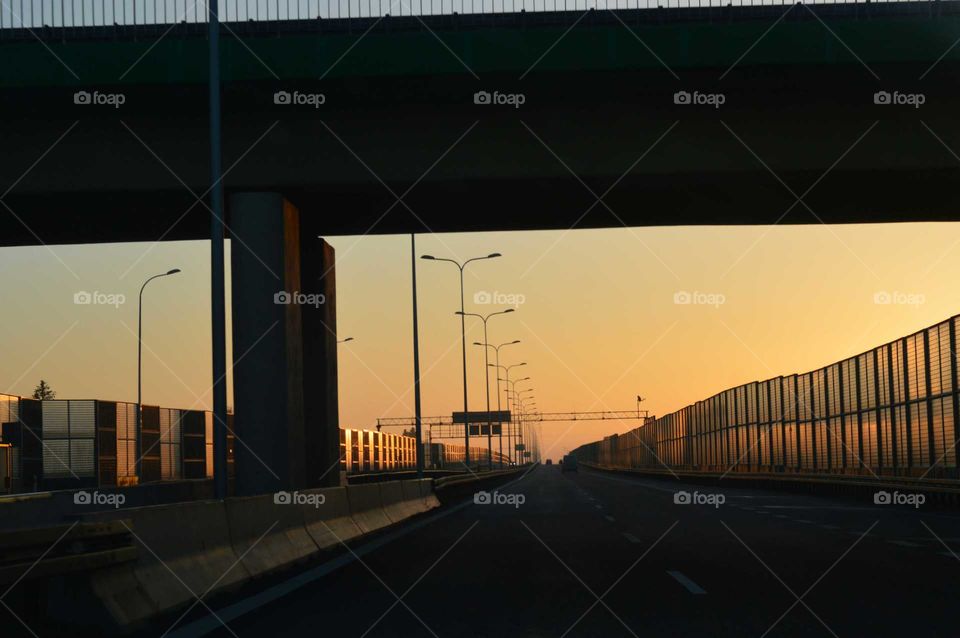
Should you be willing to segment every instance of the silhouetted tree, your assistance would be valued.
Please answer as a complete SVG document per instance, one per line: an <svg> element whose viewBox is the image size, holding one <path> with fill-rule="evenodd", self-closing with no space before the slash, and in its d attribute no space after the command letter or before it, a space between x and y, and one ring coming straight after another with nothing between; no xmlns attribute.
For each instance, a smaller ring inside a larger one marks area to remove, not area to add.
<svg viewBox="0 0 960 638"><path fill-rule="evenodd" d="M52 390L49 384L47 384L45 380L41 379L39 384L36 387L33 393L33 399L40 400L50 400L56 398L56 392Z"/></svg>

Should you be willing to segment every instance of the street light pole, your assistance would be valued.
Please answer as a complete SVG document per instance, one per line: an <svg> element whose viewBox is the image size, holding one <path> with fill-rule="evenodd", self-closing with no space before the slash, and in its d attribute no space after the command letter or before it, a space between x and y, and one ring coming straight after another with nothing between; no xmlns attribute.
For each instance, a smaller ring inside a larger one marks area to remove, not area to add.
<svg viewBox="0 0 960 638"><path fill-rule="evenodd" d="M492 471L492 422L490 416L489 375L489 368L490 366L488 356L489 348L484 348L485 360L485 381L486 407L488 442L488 469ZM490 313L485 316L475 313L467 313L459 312L463 316L470 316L478 318L482 320L484 328L484 346L489 345L487 328L488 320L494 316L511 313L515 311L512 307L506 310Z"/></svg>
<svg viewBox="0 0 960 638"><path fill-rule="evenodd" d="M482 344L474 341L474 345L483 346L485 345L488 349L493 348L495 352L495 366L497 369L497 388L496 392L497 396L498 420L498 434L500 459L499 463L502 470L503 466L503 444L502 428L503 424L501 414L501 399L499 370L502 366L499 363L499 349L508 345L520 344L520 340L514 340L514 341L502 343L498 345L488 344ZM491 364L487 364L488 369Z"/></svg>
<svg viewBox="0 0 960 638"><path fill-rule="evenodd" d="M419 336L418 305L415 253L416 255L415 234L411 232L411 262L412 284L412 307L413 341L414 387L415 411L415 434L417 450L417 479L423 479L424 473L425 449L422 438L422 423L420 381Z"/></svg>
<svg viewBox="0 0 960 638"><path fill-rule="evenodd" d="M526 451L525 418L525 406L522 394L529 392L534 392L533 388L528 388L518 391L516 389L516 383L530 379L528 378L519 380L514 383L514 389L515 401L519 406L520 424L519 433L520 443L524 446L521 457L522 459L526 459Z"/></svg>
<svg viewBox="0 0 960 638"><path fill-rule="evenodd" d="M469 423L467 423L468 407L466 354L465 327L465 316L461 314L462 371L463 377L463 402L465 439L464 465L469 471ZM499 253L492 253L486 256L468 259L461 264L455 260L446 258L440 258L430 255L421 255L422 259L447 262L454 264L458 268L460 277L460 289L461 313L465 312L464 297L464 270L468 263L475 261L497 258L503 255Z"/></svg>
<svg viewBox="0 0 960 638"><path fill-rule="evenodd" d="M137 402L135 416L136 453L135 472L139 483L141 477L142 443L141 429L142 421L141 411L142 413L142 303L143 293L145 288L149 282L155 279L175 274L181 272L177 267L168 271L148 278L143 284L139 292L138 309L138 361L137 384Z"/></svg>
<svg viewBox="0 0 960 638"><path fill-rule="evenodd" d="M510 386L511 382L509 378L510 369L514 367L525 366L527 362L523 362L509 366L498 365L497 367L504 370L506 379L501 379L509 385L505 390L507 394L507 407L508 411L511 409L510 404ZM511 411L511 419L509 424L510 428L508 432L508 451L512 462L515 458L513 444L513 414ZM501 380L498 371L498 381ZM524 380L529 378L528 376Z"/></svg>

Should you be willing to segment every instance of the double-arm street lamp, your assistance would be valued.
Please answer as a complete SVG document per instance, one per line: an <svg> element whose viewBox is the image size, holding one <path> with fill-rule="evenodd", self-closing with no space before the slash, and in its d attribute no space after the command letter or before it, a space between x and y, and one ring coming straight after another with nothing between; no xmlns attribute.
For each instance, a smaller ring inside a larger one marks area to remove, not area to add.
<svg viewBox="0 0 960 638"><path fill-rule="evenodd" d="M522 381L530 380L530 377L526 377L513 381L509 379L511 368L527 365L525 361L511 366L497 366L505 371L505 378L500 379L498 374L498 380L505 382L507 386L504 390L507 395L507 409L511 410L511 394L516 383ZM511 460L515 460L515 453L514 429L513 424L515 421L513 412L511 411L511 420L508 432L508 448ZM517 407L514 404L514 409Z"/></svg>
<svg viewBox="0 0 960 638"><path fill-rule="evenodd" d="M142 407L142 305L143 293L148 283L155 279L176 274L182 271L178 268L174 268L164 273L158 274L148 278L143 284L139 292L138 309L138 363L137 386L137 402L135 416L136 453L135 472L139 482L141 479L142 440L141 431L142 421L141 417Z"/></svg>
<svg viewBox="0 0 960 638"><path fill-rule="evenodd" d="M492 424L490 416L489 375L489 359L488 354L489 350L486 347L484 351L485 359L485 385L488 444L488 469L492 471ZM469 316L478 318L482 320L484 328L484 345L488 344L488 332L487 328L488 320L494 316L506 314L514 312L513 307L505 310L490 313L485 316L477 313L466 313L462 311L456 313L462 317Z"/></svg>
<svg viewBox="0 0 960 638"><path fill-rule="evenodd" d="M498 369L497 376L497 397L498 419L498 426L499 430L498 434L499 442L500 464L501 470L503 466L502 428L503 422L499 415L501 411L500 386L499 368L501 368L499 361L499 352L500 348L510 345L520 344L520 340L514 340L514 341L502 343L498 345L488 344L478 342L474 342L474 345L481 346L486 346L486 349L493 348L495 352L495 364L491 364L487 363L486 370L490 367L495 367Z"/></svg>
<svg viewBox="0 0 960 638"><path fill-rule="evenodd" d="M471 262L496 258L502 255L499 253L492 253L486 256L468 259L462 263L452 259L444 258L440 258L430 255L422 255L421 259L450 263L454 265L458 268L460 276L460 291L461 313L465 312L464 299L464 269ZM468 412L467 379L466 356L465 325L465 317L461 314L462 367L463 379L463 409L466 421ZM465 452L464 461L465 467L469 468L469 426L466 422L464 427L465 431Z"/></svg>
<svg viewBox="0 0 960 638"><path fill-rule="evenodd" d="M532 395L524 396L535 391L533 388L527 388L520 390L516 390L516 383L530 379L528 378L518 380L514 384L514 406L517 410L519 417L519 429L518 433L519 443L525 446L521 456L525 459L526 455L526 447L525 424L527 414L526 409L535 404L535 399Z"/></svg>

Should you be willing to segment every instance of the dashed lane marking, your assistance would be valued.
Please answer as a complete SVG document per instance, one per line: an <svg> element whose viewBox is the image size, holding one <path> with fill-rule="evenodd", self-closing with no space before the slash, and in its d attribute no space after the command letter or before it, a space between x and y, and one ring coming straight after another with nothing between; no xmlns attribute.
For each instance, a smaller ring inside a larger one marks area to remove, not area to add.
<svg viewBox="0 0 960 638"><path fill-rule="evenodd" d="M691 593L697 595L702 595L708 593L689 578L679 571L673 570L668 570L667 573L681 584Z"/></svg>

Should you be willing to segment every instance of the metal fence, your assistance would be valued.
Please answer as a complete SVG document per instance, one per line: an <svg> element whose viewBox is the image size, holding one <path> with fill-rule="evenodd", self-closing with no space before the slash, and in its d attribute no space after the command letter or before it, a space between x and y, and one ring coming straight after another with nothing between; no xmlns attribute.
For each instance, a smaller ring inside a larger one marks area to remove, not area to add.
<svg viewBox="0 0 960 638"><path fill-rule="evenodd" d="M0 394L0 443L11 444L10 440L4 440L4 433L9 432L7 439L12 438L14 432L19 424L19 397L10 395ZM20 458L21 450L17 447L11 447L5 452L8 456L7 460L11 483L7 490L12 489L12 485L21 481L21 469Z"/></svg>
<svg viewBox="0 0 960 638"><path fill-rule="evenodd" d="M68 488L82 486L120 486L151 482L209 478L213 475L212 435L213 421L211 412L142 405L140 453L137 452L136 403L94 400L53 400L39 401L0 394L0 443L11 445L12 481L15 491ZM232 476L234 435L228 434L228 474ZM232 415L228 415L228 427L232 428Z"/></svg>
<svg viewBox="0 0 960 638"><path fill-rule="evenodd" d="M340 462L341 472L356 473L403 470L416 468L416 440L411 437L375 431L340 428Z"/></svg>
<svg viewBox="0 0 960 638"><path fill-rule="evenodd" d="M96 424L96 402L92 400L46 400L41 402L42 411L43 475L45 479L96 479L96 455L95 446Z"/></svg>
<svg viewBox="0 0 960 638"><path fill-rule="evenodd" d="M960 411L957 375L957 334L960 329L960 315L856 356L810 372L773 378L732 388L621 435L613 435L573 451L580 459L618 467L672 468L711 471L757 471L907 476L937 478L958 478L956 416Z"/></svg>
<svg viewBox="0 0 960 638"><path fill-rule="evenodd" d="M438 0L224 0L219 3L219 19L227 23L304 21L356 18L378 18L396 16L485 15L513 13L542 13L622 10L762 6L787 6L795 3L787 0ZM208 5L204 0L4 0L0 5L0 29L22 29L104 27L143 25L199 24L207 21ZM893 3L929 4L908 0L858 0L843 2L835 0L814 0L806 4L859 4Z"/></svg>
<svg viewBox="0 0 960 638"><path fill-rule="evenodd" d="M409 436L392 434L378 431L348 429L340 428L340 468L342 472L350 473L383 472L416 469L416 439ZM424 443L424 463L427 468L437 469L462 467L464 458L464 445L441 443ZM470 446L471 465L488 463L489 455L487 448ZM493 464L509 463L507 456L493 452Z"/></svg>

